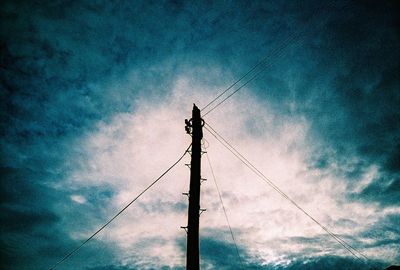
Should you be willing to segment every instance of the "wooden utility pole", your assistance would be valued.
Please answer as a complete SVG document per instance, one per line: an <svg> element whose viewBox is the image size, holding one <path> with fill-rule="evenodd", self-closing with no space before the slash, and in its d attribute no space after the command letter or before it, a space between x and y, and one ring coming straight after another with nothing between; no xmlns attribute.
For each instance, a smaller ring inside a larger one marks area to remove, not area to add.
<svg viewBox="0 0 400 270"><path fill-rule="evenodd" d="M191 134L192 138L190 173L190 189L188 194L189 200L187 235L187 253L186 270L199 270L199 227L200 205L200 193L201 171L201 140L203 136L202 129L204 122L201 118L199 109L194 103L192 113L192 119L188 120L185 120L187 133Z"/></svg>

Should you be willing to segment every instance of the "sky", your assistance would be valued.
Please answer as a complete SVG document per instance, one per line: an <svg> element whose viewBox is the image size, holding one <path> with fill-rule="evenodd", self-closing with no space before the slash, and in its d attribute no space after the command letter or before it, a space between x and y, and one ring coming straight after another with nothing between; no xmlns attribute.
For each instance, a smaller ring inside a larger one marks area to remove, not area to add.
<svg viewBox="0 0 400 270"><path fill-rule="evenodd" d="M1 100L0 269L48 269L93 233L152 182L182 155L192 140L184 131L184 118L190 118L193 104L203 107L264 58L267 63L262 73L205 117L205 122L210 125L280 188L317 220L366 256L368 260L355 258L317 225L248 169L205 130L203 146L210 160L237 246L238 258L207 159L202 158L202 176L209 180L202 183L201 207L207 209L200 217L200 237L201 269L261 269L274 270L329 269L380 269L400 262L400 94L399 5L394 1L139 1L5 1L0 4ZM190 155L188 156L91 241L55 269L116 270L152 269L185 269L186 233L179 227L186 226L188 200L182 193L188 191Z"/></svg>

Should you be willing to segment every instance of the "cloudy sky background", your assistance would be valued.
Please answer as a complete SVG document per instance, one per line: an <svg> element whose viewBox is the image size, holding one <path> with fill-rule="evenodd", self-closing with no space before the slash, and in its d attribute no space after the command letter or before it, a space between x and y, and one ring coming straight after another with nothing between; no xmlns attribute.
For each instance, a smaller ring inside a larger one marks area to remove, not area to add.
<svg viewBox="0 0 400 270"><path fill-rule="evenodd" d="M319 221L369 257L371 262L358 261L308 218L259 179L205 131L204 142L217 179L245 269L338 269L366 269L364 265L374 263L378 268L400 262L400 121L398 5L389 0L383 4L375 1L337 2L322 4L317 1L235 1L197 2L165 1L94 1L18 1L4 1L1 5L1 212L1 269L47 269L88 237L155 179L181 155L190 143L190 137L185 133L183 120L190 117L193 102L202 107L267 55L271 64L260 76L207 116L205 120L231 143L259 169ZM147 269L185 269L186 235L180 226L186 226L187 198L180 193L188 191L189 171L184 165L191 159L187 155L184 160L92 241L58 269L118 270ZM201 269L239 269L239 263L207 161L203 158L202 175L209 180L202 185L202 207L208 209L201 217Z"/></svg>

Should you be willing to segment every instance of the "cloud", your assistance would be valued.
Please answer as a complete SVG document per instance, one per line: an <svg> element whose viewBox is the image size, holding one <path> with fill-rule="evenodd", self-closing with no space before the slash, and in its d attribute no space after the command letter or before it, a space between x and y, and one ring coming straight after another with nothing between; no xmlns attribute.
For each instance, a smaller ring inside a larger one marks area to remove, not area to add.
<svg viewBox="0 0 400 270"><path fill-rule="evenodd" d="M51 3L22 1L3 1L1 11L0 49L1 149L1 246L2 268L31 269L33 265L46 268L95 230L173 162L191 141L183 129L183 119L190 117L191 103L202 106L267 54L273 55L269 68L205 119L287 193L319 220L372 258L389 262L398 260L399 251L395 244L398 239L399 165L399 93L399 58L396 4L392 0L381 3L366 1L354 4L335 3L313 14L321 6L315 2L229 2L197 3L169 1L160 2L106 3L55 1ZM250 172L205 132L209 153L241 253L249 269L325 269L342 264L362 268L311 222ZM186 198L180 194L187 191L188 171L177 166L172 172L72 260L64 267L74 269L77 265L91 269L107 266L111 269L183 268L185 233L178 228L186 224ZM205 267L234 268L231 241L207 164L203 160L203 172L209 180L203 184L202 202L207 211L202 215ZM310 25L301 36L285 48L279 46L293 33L305 28L309 20ZM282 55L273 54L274 48L280 48ZM222 253L232 260L224 263Z"/></svg>
<svg viewBox="0 0 400 270"><path fill-rule="evenodd" d="M346 183L338 181L335 174L323 173L317 170L310 170L306 161L312 153L307 137L309 126L305 118L293 116L278 116L272 109L259 105L251 95L244 95L241 100L232 101L220 110L226 115L223 122L209 122L222 134L229 133L229 140L240 149L244 149L245 156L252 156L256 165L322 223L335 228L335 233L358 247L365 247L364 241L378 241L375 237L361 234L371 229L368 224L378 222L385 214L379 215L377 206L347 201ZM71 187L96 187L107 186L114 194L106 212L120 209L162 172L155 174L155 165L166 168L179 154L177 149L184 149L189 140L182 130L182 115L190 115L189 107L182 111L189 100L197 98L186 95L186 86L188 79L177 79L174 91L167 99L155 105L143 99L134 114L119 114L106 123L99 123L97 130L87 136L81 147L86 151L78 162L82 165L70 174L65 185ZM208 151L224 198L233 229L242 248L246 253L263 258L265 263L289 263L293 256L301 257L308 253L345 255L347 251L340 249L340 245L322 233L321 229L256 177L236 160L206 132L205 137L209 146ZM111 241L121 248L121 254L130 253L139 258L149 258L146 264L153 265L156 257L159 265L175 267L183 263L182 258L183 254L175 243L184 236L178 227L186 225L186 199L179 194L187 191L188 171L177 169L151 191L153 195L145 195L137 205L100 238L106 242ZM205 232L210 228L227 229L212 181L209 169L203 161L203 174L210 180L203 185L202 204L208 211L201 216ZM374 258L386 252L390 246L381 245L379 249L362 250ZM324 243L321 248L311 248L316 242ZM246 114L232 114L239 109L246 110ZM253 132L262 127L263 133ZM286 257L281 255L288 253L292 255ZM253 104L249 111L247 104Z"/></svg>
<svg viewBox="0 0 400 270"><path fill-rule="evenodd" d="M77 203L82 204L86 202L86 198L80 195L71 195L70 197L72 201L76 202Z"/></svg>

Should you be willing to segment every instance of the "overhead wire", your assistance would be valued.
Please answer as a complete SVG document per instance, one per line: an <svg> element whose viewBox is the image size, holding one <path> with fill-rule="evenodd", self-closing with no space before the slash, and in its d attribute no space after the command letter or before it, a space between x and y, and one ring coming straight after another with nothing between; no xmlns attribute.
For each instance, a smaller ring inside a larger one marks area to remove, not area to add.
<svg viewBox="0 0 400 270"><path fill-rule="evenodd" d="M206 112L202 113L202 117L204 117L210 113L235 94L245 86L255 79L263 72L268 68L272 66L284 53L283 49L287 47L291 44L295 44L296 46L302 41L299 37L305 36L312 22L312 18L321 10L325 10L333 5L334 1L330 1L327 5L322 5L316 8L308 20L304 25L301 31L292 33L276 48L272 52L272 53L266 56L236 81L218 95L205 106L200 110L203 111L215 102L236 85L246 77L253 73L257 68L261 67L257 72L241 85L231 93L209 109ZM322 19L315 29L320 28L323 23ZM272 59L275 61L267 62ZM348 3L343 6L345 7Z"/></svg>
<svg viewBox="0 0 400 270"><path fill-rule="evenodd" d="M255 79L256 78L266 69L272 65L273 64L270 64L265 66L254 75L252 77L239 87L230 94L227 96L213 107L203 114L202 113L202 117L204 117L210 113L218 107L228 99L235 94L245 86Z"/></svg>
<svg viewBox="0 0 400 270"><path fill-rule="evenodd" d="M228 150L242 162L246 166L256 174L262 180L269 185L283 197L291 203L320 227L330 236L342 246L350 253L356 258L362 262L360 256L364 257L366 260L371 261L368 257L348 243L343 239L337 235L333 233L326 227L313 217L304 209L299 205L275 184L269 179L260 171L246 158L237 150L225 139L213 128L206 122L204 128L215 138ZM359 255L355 254L358 253Z"/></svg>
<svg viewBox="0 0 400 270"><path fill-rule="evenodd" d="M283 49L289 45L289 41L272 51L272 54L268 56L257 64L248 72L219 95L211 102L207 106L202 109L202 111L217 100L229 90L233 88L237 84L254 71L259 67L261 68L246 81L237 88L231 93L209 109L201 115L204 117L210 113L235 94L240 90L259 76L263 72L268 68L272 66L284 53ZM271 58L275 60L271 62L266 62ZM297 45L300 41L300 40L295 43Z"/></svg>
<svg viewBox="0 0 400 270"><path fill-rule="evenodd" d="M282 196L286 199L287 199L293 204L300 210L310 218L322 228L331 236L337 241L347 250L355 257L358 259L360 259L351 249L334 235L327 231L327 228L325 227L312 217L303 209L283 192L272 182L268 179L265 179L265 175L264 177L251 163L246 163L248 162L246 158L245 158L232 147L232 149L227 146L226 144L230 145L221 137L221 139L216 136L219 136L214 134L211 130L206 127L205 127L208 132L213 136L226 148L234 155L243 163L265 182L268 184L276 191Z"/></svg>
<svg viewBox="0 0 400 270"><path fill-rule="evenodd" d="M292 199L277 186L260 171L247 159L239 152L225 139L214 129L208 124L207 125L210 129L206 128L210 133L212 135L224 146L241 161L254 172L263 180L269 184L273 189L286 199L290 201L295 206L326 231L331 236L337 240L345 242L339 236L332 233L324 226L321 224L314 218L310 215ZM353 248L355 251L357 249ZM369 258L363 256L367 259ZM350 245L346 243L348 245L351 247ZM358 257L357 255L354 257ZM214 132L215 134L211 133Z"/></svg>
<svg viewBox="0 0 400 270"><path fill-rule="evenodd" d="M200 110L202 111L204 110L217 100L228 91L231 89L243 79L246 77L255 70L255 69L268 60L271 56L267 56L262 60L260 61L254 66L246 73L233 83L227 88L223 91L216 97L212 100L206 105Z"/></svg>
<svg viewBox="0 0 400 270"><path fill-rule="evenodd" d="M208 152L207 151L206 156L211 172L214 182L217 192L219 196L220 201L225 217L226 221L230 231L230 234L234 244L237 256L241 265L241 268L244 269L244 264L240 255L239 251L233 232L232 228L230 224L229 220L222 197L219 187L217 183L214 171L212 166L211 163Z"/></svg>
<svg viewBox="0 0 400 270"><path fill-rule="evenodd" d="M50 270L54 269L69 258L75 253L79 250L92 239L107 226L113 221L121 214L139 198L155 184L164 176L174 167L180 162L189 150L192 144L190 144L183 154L183 155L179 157L177 161L175 162L156 179L148 186L133 199L117 213L88 238L84 241L78 246L70 252L67 254L59 261L50 268Z"/></svg>

